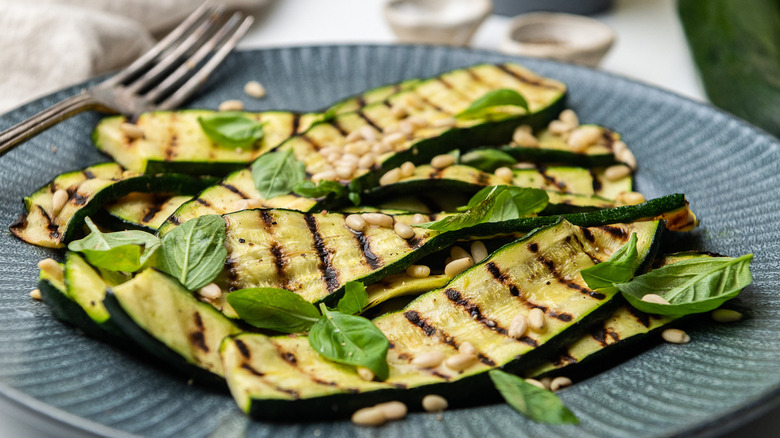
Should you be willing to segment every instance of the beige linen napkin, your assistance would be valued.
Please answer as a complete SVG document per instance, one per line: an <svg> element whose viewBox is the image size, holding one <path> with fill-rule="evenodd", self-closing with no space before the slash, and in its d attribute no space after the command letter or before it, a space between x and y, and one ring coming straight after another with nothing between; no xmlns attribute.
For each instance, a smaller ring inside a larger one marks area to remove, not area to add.
<svg viewBox="0 0 780 438"><path fill-rule="evenodd" d="M117 69L131 62L151 47L155 41L154 37L173 27L202 3L197 0L0 0L0 103L0 114L28 101L60 88L83 81L93 76ZM268 0L222 0L226 7L244 9L263 5Z"/></svg>

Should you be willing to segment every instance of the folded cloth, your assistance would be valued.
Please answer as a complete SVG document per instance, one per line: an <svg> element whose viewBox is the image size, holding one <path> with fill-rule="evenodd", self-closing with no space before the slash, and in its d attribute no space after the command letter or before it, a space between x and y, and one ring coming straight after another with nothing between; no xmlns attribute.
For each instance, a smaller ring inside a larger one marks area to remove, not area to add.
<svg viewBox="0 0 780 438"><path fill-rule="evenodd" d="M0 0L0 71L0 114L23 103L58 89L119 68L130 63L150 48L155 42L153 35L161 33L173 27L200 5L199 0ZM264 5L268 0L221 0L227 7L243 9Z"/></svg>

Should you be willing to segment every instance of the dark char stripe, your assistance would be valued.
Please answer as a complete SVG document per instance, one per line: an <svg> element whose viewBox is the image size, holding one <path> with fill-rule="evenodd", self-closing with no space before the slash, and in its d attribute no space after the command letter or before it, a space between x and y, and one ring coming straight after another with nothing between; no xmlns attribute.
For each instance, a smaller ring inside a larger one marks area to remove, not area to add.
<svg viewBox="0 0 780 438"><path fill-rule="evenodd" d="M364 259L373 270L377 270L382 266L382 262L377 255L373 253L368 237L362 232L352 230L348 227L346 227L355 237Z"/></svg>
<svg viewBox="0 0 780 438"><path fill-rule="evenodd" d="M341 135L341 136L346 137L349 133L349 131L348 131L342 127L340 123L339 118L334 118L328 122L331 126L338 130Z"/></svg>
<svg viewBox="0 0 780 438"><path fill-rule="evenodd" d="M562 353L551 362L557 367L573 364L578 362L578 360L567 352Z"/></svg>
<svg viewBox="0 0 780 438"><path fill-rule="evenodd" d="M178 145L178 138L176 134L175 130L177 126L177 114L172 112L169 127L170 139L166 146L164 153L164 161L171 161L175 158L176 152Z"/></svg>
<svg viewBox="0 0 780 438"><path fill-rule="evenodd" d="M158 213L162 210L162 207L170 198L162 196L153 196L151 205L145 209L144 214L141 220L141 223L146 224L153 220Z"/></svg>
<svg viewBox="0 0 780 438"><path fill-rule="evenodd" d="M205 341L205 328L203 323L202 318L199 312L194 312L194 319L196 330L190 333L189 336L190 343L201 350L207 353L211 351Z"/></svg>
<svg viewBox="0 0 780 438"><path fill-rule="evenodd" d="M251 359L251 354L247 346L246 345L243 341L237 339L234 342L239 351L242 355L244 357L247 359Z"/></svg>
<svg viewBox="0 0 780 438"><path fill-rule="evenodd" d="M380 133L384 132L383 131L382 127L375 123L371 118L366 115L362 109L359 110L355 112L369 125L375 129Z"/></svg>
<svg viewBox="0 0 780 438"><path fill-rule="evenodd" d="M622 228L613 226L606 225L598 228L614 237L621 240L628 240L628 235L626 231Z"/></svg>
<svg viewBox="0 0 780 438"><path fill-rule="evenodd" d="M496 64L495 66L509 75L517 79L522 82L536 86L544 88L553 89L558 89L558 87L552 84L548 84L544 82L539 79L532 78L524 76L514 71L509 68L504 64Z"/></svg>
<svg viewBox="0 0 780 438"><path fill-rule="evenodd" d="M338 273L331 264L328 250L321 235L318 230L316 219L310 213L303 216L313 239L316 252L320 261L319 268L329 293L331 293L340 286L338 279Z"/></svg>
<svg viewBox="0 0 780 438"><path fill-rule="evenodd" d="M218 185L238 195L243 199L249 199L249 196L244 193L234 186L223 182Z"/></svg>
<svg viewBox="0 0 780 438"><path fill-rule="evenodd" d="M545 306L539 305L529 301L524 297L520 296L520 292L516 285L511 283L509 276L506 273L502 272L494 262L488 262L486 266L490 274L498 281L510 289L510 294L521 299L524 305L529 308L539 308L549 316L560 320L564 322L571 322L573 318L571 314L561 312L561 314L552 310L548 310Z"/></svg>
<svg viewBox="0 0 780 438"><path fill-rule="evenodd" d="M296 391L288 388L284 388L274 385L273 386L274 389L280 392L286 393L296 399L300 399L300 394ZM256 376L260 377L264 377L264 373L260 372L255 369L248 363L245 362L241 364L241 368L246 370Z"/></svg>
<svg viewBox="0 0 780 438"><path fill-rule="evenodd" d="M284 254L284 247L275 239L269 244L269 249L273 257L278 281L283 289L288 289L288 277L286 272L287 264L287 259ZM266 210L259 210L260 217L263 222L265 231L269 236L273 236L274 227L277 223L271 214Z"/></svg>
<svg viewBox="0 0 780 438"><path fill-rule="evenodd" d="M94 173L90 170L88 169L86 169L82 171L82 173L85 177L87 179L94 179L95 177Z"/></svg>
<svg viewBox="0 0 780 438"><path fill-rule="evenodd" d="M437 329L429 323L416 311L412 310L404 312L404 317L411 323L421 329L426 336L433 336L438 331L442 336L445 343L457 349L458 345L451 336L444 333L441 330ZM480 353L478 353L479 360L489 366L496 366L495 362L486 356ZM441 375L436 376L443 377Z"/></svg>
<svg viewBox="0 0 780 438"><path fill-rule="evenodd" d="M196 196L195 201L206 207L211 207L211 204L207 201L199 197L197 197Z"/></svg>
<svg viewBox="0 0 780 438"><path fill-rule="evenodd" d="M650 316L646 313L640 311L632 306L627 306L629 313L641 324L645 327L650 327Z"/></svg>
<svg viewBox="0 0 780 438"><path fill-rule="evenodd" d="M592 187L594 191L594 193L598 193L602 188L603 186L597 174L594 169L590 168L589 171L592 181Z"/></svg>
<svg viewBox="0 0 780 438"><path fill-rule="evenodd" d="M297 113L293 113L293 115L291 123L291 135L293 135L297 133L300 126L300 124L301 114L296 112Z"/></svg>
<svg viewBox="0 0 780 438"><path fill-rule="evenodd" d="M554 177L546 172L547 168L546 166L538 165L536 167L540 175L550 184L560 189L563 193L568 193L567 189L567 185L564 181L559 181Z"/></svg>
<svg viewBox="0 0 780 438"><path fill-rule="evenodd" d="M582 286L570 280L564 279L556 269L554 262L542 256L538 256L537 260L544 265L548 269L558 282L565 285L570 289L576 290L582 293L590 296L601 301L607 297L603 294Z"/></svg>

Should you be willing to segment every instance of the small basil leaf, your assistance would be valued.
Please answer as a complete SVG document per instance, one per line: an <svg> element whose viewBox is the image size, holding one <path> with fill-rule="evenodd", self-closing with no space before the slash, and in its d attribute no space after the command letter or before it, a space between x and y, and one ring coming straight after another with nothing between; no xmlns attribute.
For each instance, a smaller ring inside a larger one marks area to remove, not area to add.
<svg viewBox="0 0 780 438"><path fill-rule="evenodd" d="M636 269L636 263L638 258L636 233L632 233L630 240L613 254L608 261L597 264L580 272L584 280L591 289L596 289L612 287L616 283L624 283L631 280Z"/></svg>
<svg viewBox="0 0 780 438"><path fill-rule="evenodd" d="M737 296L742 289L752 283L750 265L753 255L747 254L737 258L723 257L690 259L668 265L636 277L632 281L615 285L631 305L647 313L679 316L710 311L720 307L724 302ZM641 298L646 294L656 294L670 301L669 305L644 302Z"/></svg>
<svg viewBox="0 0 780 438"><path fill-rule="evenodd" d="M315 184L313 181L308 180L298 183L292 190L297 194L309 198L318 198L333 194L340 197L347 193L347 188L335 181L323 180Z"/></svg>
<svg viewBox="0 0 780 438"><path fill-rule="evenodd" d="M446 217L436 222L421 224L415 226L443 231L454 230L486 222L495 222L515 219L537 213L545 208L549 202L549 198L546 192L539 189L508 186L500 186L485 187L472 197L466 207L466 212Z"/></svg>
<svg viewBox="0 0 780 438"><path fill-rule="evenodd" d="M361 197L359 193L355 192L350 192L348 195L348 199L352 202L354 206L359 206L361 203Z"/></svg>
<svg viewBox="0 0 780 438"><path fill-rule="evenodd" d="M486 172L494 172L497 168L516 164L517 160L505 152L495 149L479 149L477 150L473 150L461 156L460 163L466 165L479 169Z"/></svg>
<svg viewBox="0 0 780 438"><path fill-rule="evenodd" d="M537 387L514 375L496 369L489 371L489 376L497 389L509 405L533 421L552 424L578 424L579 420L561 401L555 394L550 391Z"/></svg>
<svg viewBox="0 0 780 438"><path fill-rule="evenodd" d="M386 359L389 343L384 334L369 320L359 316L349 315L336 311L329 311L323 304L321 308L323 315L311 328L308 339L312 348L324 357L335 362L349 365L366 367L372 371L378 379L385 380L389 374L389 368Z"/></svg>
<svg viewBox="0 0 780 438"><path fill-rule="evenodd" d="M473 102L468 108L455 116L456 118L465 119L476 119L481 118L490 113L497 107L506 106L518 106L528 111L529 109L527 101L521 94L514 90L508 89L498 89L489 92Z"/></svg>
<svg viewBox="0 0 780 438"><path fill-rule="evenodd" d="M507 191L503 190L498 192L494 197L495 198L492 202L494 203L494 209L488 221L493 222L514 219L520 217L520 211L517 204L513 200L512 195Z"/></svg>
<svg viewBox="0 0 780 438"><path fill-rule="evenodd" d="M158 263L158 268L176 278L190 291L196 290L212 282L223 268L227 255L227 251L224 245L225 235L225 222L221 216L211 214L202 216L192 219L177 227L163 236Z"/></svg>
<svg viewBox="0 0 780 438"><path fill-rule="evenodd" d="M287 150L263 154L255 160L251 166L251 172L255 185L263 199L270 199L279 196L288 194L293 191L296 186L305 180L305 168L303 163L298 162L293 154L292 150Z"/></svg>
<svg viewBox="0 0 780 438"><path fill-rule="evenodd" d="M483 200L464 212L447 216L437 221L413 225L416 227L430 229L440 231L446 231L457 230L469 227L486 222L490 219L494 208L494 198L488 198Z"/></svg>
<svg viewBox="0 0 780 438"><path fill-rule="evenodd" d="M337 308L338 311L346 314L359 314L368 303L368 297L365 286L361 282L351 281L346 283L343 297L338 301Z"/></svg>
<svg viewBox="0 0 780 438"><path fill-rule="evenodd" d="M91 232L87 237L71 242L67 247L72 251L82 253L90 264L97 267L113 271L132 272L139 270L161 245L159 239L152 234L133 230L108 233L102 233L95 225L90 218L86 216L85 221Z"/></svg>
<svg viewBox="0 0 780 438"><path fill-rule="evenodd" d="M256 327L287 333L305 332L320 318L320 313L315 306L298 295L288 290L275 288L250 288L233 291L227 295L227 301L242 320Z"/></svg>
<svg viewBox="0 0 780 438"><path fill-rule="evenodd" d="M198 118L198 122L205 133L213 142L219 145L234 148L249 148L262 138L263 134L263 126L258 122L245 116L245 115L239 112L217 112L212 115L204 116Z"/></svg>

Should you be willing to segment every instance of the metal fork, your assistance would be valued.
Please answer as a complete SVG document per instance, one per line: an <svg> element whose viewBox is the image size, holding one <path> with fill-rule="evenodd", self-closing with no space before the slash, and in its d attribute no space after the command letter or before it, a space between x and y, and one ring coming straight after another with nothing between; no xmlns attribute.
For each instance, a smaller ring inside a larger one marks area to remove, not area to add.
<svg viewBox="0 0 780 438"><path fill-rule="evenodd" d="M215 6L207 2L201 6L151 49L126 68L102 82L60 102L20 123L0 133L0 157L17 145L65 119L86 110L94 110L110 113L119 113L134 117L145 111L173 109L190 97L230 52L252 24L253 18L237 12L228 17L223 6Z"/></svg>

